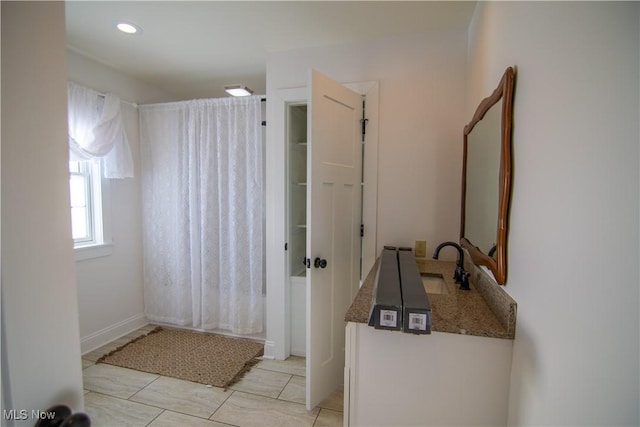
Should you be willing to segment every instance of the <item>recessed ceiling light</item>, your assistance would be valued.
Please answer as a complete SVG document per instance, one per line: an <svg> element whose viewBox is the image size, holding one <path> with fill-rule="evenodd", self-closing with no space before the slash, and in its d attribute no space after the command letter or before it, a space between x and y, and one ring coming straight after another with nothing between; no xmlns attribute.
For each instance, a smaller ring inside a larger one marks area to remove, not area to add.
<svg viewBox="0 0 640 427"><path fill-rule="evenodd" d="M141 33L141 28L137 25L125 22L120 22L116 24L116 28L120 31L129 34L134 34Z"/></svg>
<svg viewBox="0 0 640 427"><path fill-rule="evenodd" d="M253 94L253 90L245 86L241 85L232 85L228 86L223 87L227 93L232 96L249 96Z"/></svg>

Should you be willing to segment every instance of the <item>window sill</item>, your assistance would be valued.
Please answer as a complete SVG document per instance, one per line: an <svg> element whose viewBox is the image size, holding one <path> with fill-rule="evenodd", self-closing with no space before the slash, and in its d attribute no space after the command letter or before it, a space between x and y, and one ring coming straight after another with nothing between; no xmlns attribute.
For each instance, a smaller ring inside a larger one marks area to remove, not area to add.
<svg viewBox="0 0 640 427"><path fill-rule="evenodd" d="M113 243L106 243L100 244L87 246L83 246L74 248L76 262L91 259L102 257L110 256L113 251Z"/></svg>

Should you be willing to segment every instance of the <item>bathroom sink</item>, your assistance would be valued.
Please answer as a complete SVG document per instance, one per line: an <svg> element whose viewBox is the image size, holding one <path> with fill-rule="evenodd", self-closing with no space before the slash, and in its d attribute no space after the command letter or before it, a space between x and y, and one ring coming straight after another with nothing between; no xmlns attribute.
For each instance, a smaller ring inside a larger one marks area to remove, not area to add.
<svg viewBox="0 0 640 427"><path fill-rule="evenodd" d="M422 280L425 291L429 294L447 294L448 290L447 286L442 275L438 274L426 273L421 273Z"/></svg>

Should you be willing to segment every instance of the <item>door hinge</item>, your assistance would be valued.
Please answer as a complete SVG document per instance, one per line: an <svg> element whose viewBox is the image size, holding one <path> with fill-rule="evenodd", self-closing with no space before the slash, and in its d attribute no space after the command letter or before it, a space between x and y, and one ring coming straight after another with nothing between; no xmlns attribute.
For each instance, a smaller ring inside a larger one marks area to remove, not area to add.
<svg viewBox="0 0 640 427"><path fill-rule="evenodd" d="M360 237L363 237L364 235L364 224L361 224L360 227Z"/></svg>
<svg viewBox="0 0 640 427"><path fill-rule="evenodd" d="M364 136L366 133L366 125L368 121L368 119L366 118L364 118L360 120L362 128L362 135Z"/></svg>
<svg viewBox="0 0 640 427"><path fill-rule="evenodd" d="M289 250L288 249L288 243L285 243L284 248L285 251Z"/></svg>

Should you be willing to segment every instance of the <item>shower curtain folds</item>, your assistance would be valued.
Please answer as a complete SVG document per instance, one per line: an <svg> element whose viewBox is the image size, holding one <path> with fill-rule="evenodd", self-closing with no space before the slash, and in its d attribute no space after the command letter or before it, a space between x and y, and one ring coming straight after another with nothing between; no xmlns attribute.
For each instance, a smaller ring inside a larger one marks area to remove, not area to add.
<svg viewBox="0 0 640 427"><path fill-rule="evenodd" d="M237 334L255 334L263 331L263 213L264 207L263 154L260 97L210 99L141 106L139 110L142 177L145 315L150 320L203 329L225 329Z"/></svg>

